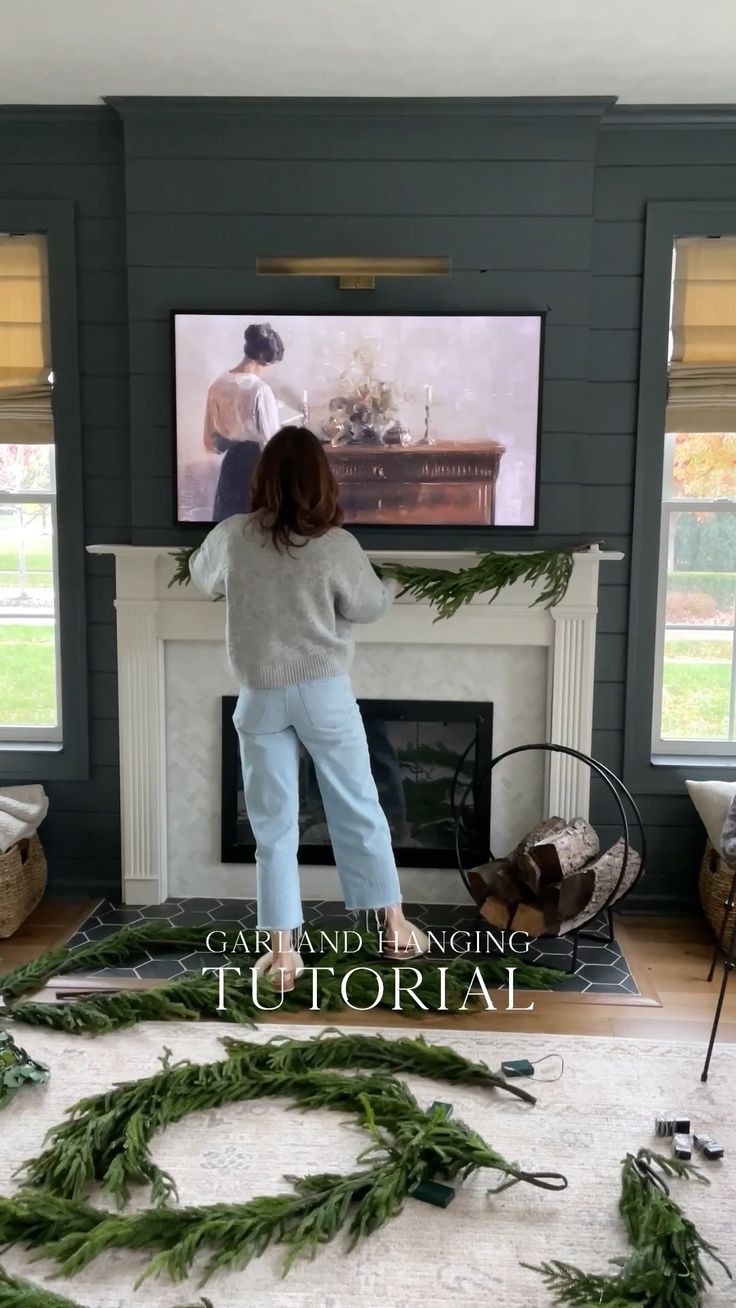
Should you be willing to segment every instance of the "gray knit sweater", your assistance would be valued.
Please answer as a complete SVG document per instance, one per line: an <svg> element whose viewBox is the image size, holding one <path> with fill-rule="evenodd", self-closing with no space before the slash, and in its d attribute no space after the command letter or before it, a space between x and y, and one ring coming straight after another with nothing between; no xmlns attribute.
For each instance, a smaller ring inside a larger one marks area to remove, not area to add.
<svg viewBox="0 0 736 1308"><path fill-rule="evenodd" d="M353 653L352 624L376 621L388 608L397 590L394 581L381 582L356 539L341 528L332 528L324 535L302 544L298 537L289 552L279 552L253 519L258 515L235 515L218 524L189 561L192 580L210 596L225 595L227 604L227 650L231 667L241 685L257 688L272 688L344 674L350 669Z"/></svg>

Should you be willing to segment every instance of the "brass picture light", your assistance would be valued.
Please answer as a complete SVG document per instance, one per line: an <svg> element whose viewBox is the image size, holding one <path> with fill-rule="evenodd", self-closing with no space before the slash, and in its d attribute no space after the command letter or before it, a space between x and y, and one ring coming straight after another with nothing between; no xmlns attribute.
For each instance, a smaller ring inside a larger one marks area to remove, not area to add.
<svg viewBox="0 0 736 1308"><path fill-rule="evenodd" d="M395 257L343 256L258 256L256 262L257 275L262 276L333 276L337 278L340 289L359 290L371 290L375 288L375 278L379 276L390 277L449 276L451 272L451 258L443 256L409 256Z"/></svg>

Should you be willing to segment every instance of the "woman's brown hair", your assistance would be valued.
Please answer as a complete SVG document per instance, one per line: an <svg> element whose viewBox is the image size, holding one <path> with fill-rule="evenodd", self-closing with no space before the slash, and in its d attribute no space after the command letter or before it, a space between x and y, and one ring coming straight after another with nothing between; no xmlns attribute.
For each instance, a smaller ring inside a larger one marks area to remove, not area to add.
<svg viewBox="0 0 736 1308"><path fill-rule="evenodd" d="M266 444L254 472L251 485L251 502L253 511L262 514L261 525L277 549L288 548L296 535L308 539L321 536L344 520L338 501L338 486L324 450L316 436L306 428L288 426L283 428Z"/></svg>

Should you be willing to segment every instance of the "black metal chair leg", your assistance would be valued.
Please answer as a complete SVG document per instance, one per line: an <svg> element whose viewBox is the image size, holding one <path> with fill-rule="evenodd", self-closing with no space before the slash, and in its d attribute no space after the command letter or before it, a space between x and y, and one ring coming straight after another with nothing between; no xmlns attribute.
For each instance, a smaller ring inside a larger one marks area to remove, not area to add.
<svg viewBox="0 0 736 1308"><path fill-rule="evenodd" d="M724 942L731 910L736 906L736 872L726 899L724 903L724 913L719 933L714 946L710 969L708 974L707 981L712 982L714 976L718 958L724 955ZM736 934L736 922L733 930Z"/></svg>
<svg viewBox="0 0 736 1308"><path fill-rule="evenodd" d="M732 933L729 947L723 963L723 975L709 1040L704 1066L701 1075L701 1081L706 1082L716 1039L727 988L730 976L736 966L736 928Z"/></svg>
<svg viewBox="0 0 736 1308"><path fill-rule="evenodd" d="M724 964L722 981L714 1017L705 1061L700 1081L707 1081L709 1069L717 1034L729 978L735 966L733 958L729 958Z"/></svg>

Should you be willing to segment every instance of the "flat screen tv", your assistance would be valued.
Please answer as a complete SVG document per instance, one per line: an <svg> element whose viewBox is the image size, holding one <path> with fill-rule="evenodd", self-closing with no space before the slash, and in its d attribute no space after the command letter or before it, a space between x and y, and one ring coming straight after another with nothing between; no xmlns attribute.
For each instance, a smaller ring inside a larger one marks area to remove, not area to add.
<svg viewBox="0 0 736 1308"><path fill-rule="evenodd" d="M543 314L347 316L190 313L173 313L177 522L209 524L250 508L250 478L263 446L281 425L305 425L320 438L337 478L347 525L531 528L536 526Z"/></svg>

